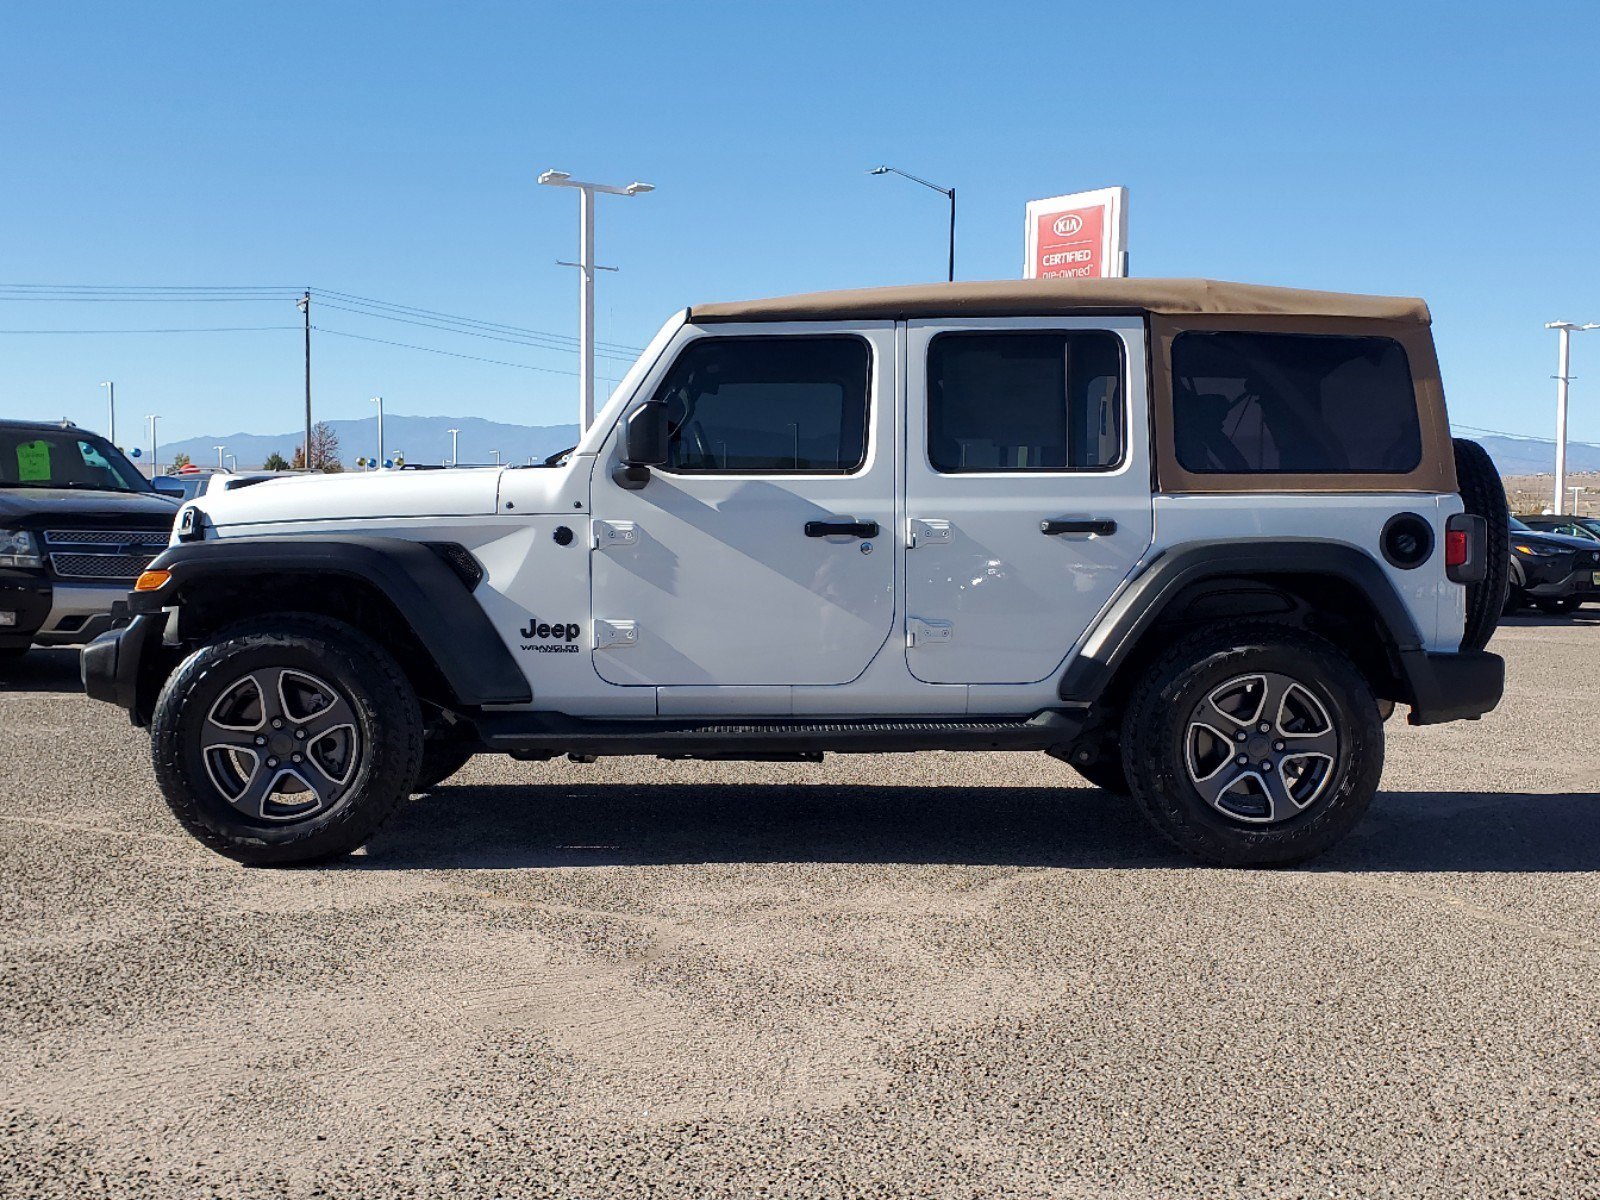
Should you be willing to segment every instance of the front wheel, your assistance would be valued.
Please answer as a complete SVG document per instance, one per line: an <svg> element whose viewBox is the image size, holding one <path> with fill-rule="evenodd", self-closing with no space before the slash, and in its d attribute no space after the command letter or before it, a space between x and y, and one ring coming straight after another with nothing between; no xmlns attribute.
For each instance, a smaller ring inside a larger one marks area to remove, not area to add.
<svg viewBox="0 0 1600 1200"><path fill-rule="evenodd" d="M1333 644L1294 628L1254 623L1221 626L1178 641L1152 666L1136 687L1123 721L1123 761L1135 800L1156 829L1179 848L1203 860L1225 866L1282 866L1304 861L1331 847L1357 823L1376 792L1384 756L1378 704L1360 672Z"/></svg>
<svg viewBox="0 0 1600 1200"><path fill-rule="evenodd" d="M424 733L418 703L406 677L389 654L359 630L335 620L306 614L250 620L225 630L187 658L165 684L152 715L152 754L157 780L172 811L191 834L217 852L251 865L284 865L324 860L348 854L366 842L409 794L420 765Z"/></svg>

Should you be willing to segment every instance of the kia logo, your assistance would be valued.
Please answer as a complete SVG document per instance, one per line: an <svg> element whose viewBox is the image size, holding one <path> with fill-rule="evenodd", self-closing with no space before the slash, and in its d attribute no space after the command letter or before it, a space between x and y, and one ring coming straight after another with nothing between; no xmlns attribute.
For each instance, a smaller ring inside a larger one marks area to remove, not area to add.
<svg viewBox="0 0 1600 1200"><path fill-rule="evenodd" d="M1056 218L1052 226L1053 233L1059 236L1069 236L1080 231L1083 224L1082 218L1075 214L1066 214Z"/></svg>

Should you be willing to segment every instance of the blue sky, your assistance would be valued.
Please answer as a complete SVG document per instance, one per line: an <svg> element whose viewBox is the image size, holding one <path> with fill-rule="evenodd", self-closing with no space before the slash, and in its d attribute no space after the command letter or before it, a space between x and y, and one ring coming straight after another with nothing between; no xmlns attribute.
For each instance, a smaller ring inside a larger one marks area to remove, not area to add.
<svg viewBox="0 0 1600 1200"><path fill-rule="evenodd" d="M865 170L882 160L960 189L959 278L1015 277L1021 270L1023 203L1032 197L1112 184L1129 186L1133 271L1425 296L1432 304L1453 418L1460 424L1546 435L1553 426L1554 318L1600 321L1600 128L1594 110L1600 20L1571 5L1437 4L415 4L0 4L0 283L312 286L567 335L576 333L576 279L553 260L575 256L576 196L533 183L545 166L611 181L649 180L655 194L601 203L599 259L622 268L600 278L599 337L641 346L673 309L708 300L941 277L946 213L940 196ZM62 416L103 428L102 379L116 379L124 441L143 413L162 413L162 438L297 428L302 400L300 334L292 329L243 333L0 335L0 414ZM322 334L315 343L317 414L359 418L380 391L390 411L553 424L573 414L576 356L323 310L326 328L546 368L537 372ZM289 301L210 304L0 302L0 330L296 325ZM1573 437L1600 441L1600 331L1574 339Z"/></svg>

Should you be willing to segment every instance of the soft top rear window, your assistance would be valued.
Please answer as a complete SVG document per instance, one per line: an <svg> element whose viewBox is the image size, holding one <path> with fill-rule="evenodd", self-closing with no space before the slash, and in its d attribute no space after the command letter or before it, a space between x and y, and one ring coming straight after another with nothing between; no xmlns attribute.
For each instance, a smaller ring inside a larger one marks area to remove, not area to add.
<svg viewBox="0 0 1600 1200"><path fill-rule="evenodd" d="M1402 346L1390 337L1187 331L1177 335L1172 345L1173 423L1178 463L1192 473L1270 474L1409 473L1423 460L1421 432L1409 361Z"/></svg>

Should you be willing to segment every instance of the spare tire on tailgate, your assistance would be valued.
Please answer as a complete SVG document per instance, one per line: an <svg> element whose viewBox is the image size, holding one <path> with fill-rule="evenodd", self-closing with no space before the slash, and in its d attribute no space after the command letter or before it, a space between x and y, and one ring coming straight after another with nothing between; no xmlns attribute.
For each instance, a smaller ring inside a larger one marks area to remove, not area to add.
<svg viewBox="0 0 1600 1200"><path fill-rule="evenodd" d="M1509 570L1509 508L1499 473L1487 451L1475 441L1458 438L1453 440L1458 489L1467 512L1484 518L1487 524L1486 567L1483 580L1467 584L1465 624L1461 650L1483 650L1496 628L1506 600Z"/></svg>

